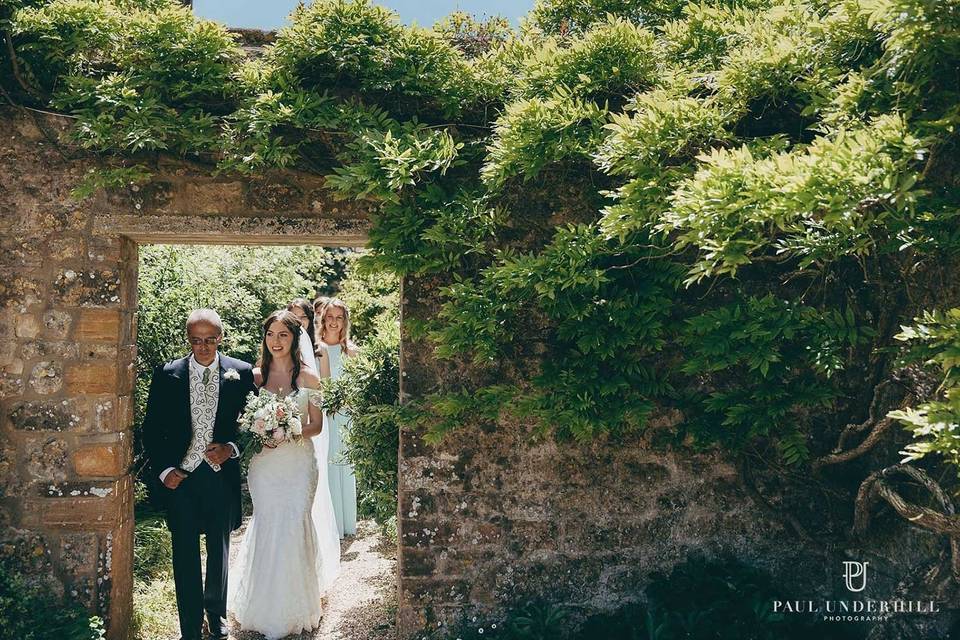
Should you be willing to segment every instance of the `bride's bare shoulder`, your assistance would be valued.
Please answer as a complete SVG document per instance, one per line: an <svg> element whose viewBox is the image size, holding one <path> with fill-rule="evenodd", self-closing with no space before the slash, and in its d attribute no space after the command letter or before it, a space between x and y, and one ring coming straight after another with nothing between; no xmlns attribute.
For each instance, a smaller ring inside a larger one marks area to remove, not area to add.
<svg viewBox="0 0 960 640"><path fill-rule="evenodd" d="M254 367L252 371L253 372L254 382L257 387L260 387L262 384L262 373L260 367Z"/></svg>

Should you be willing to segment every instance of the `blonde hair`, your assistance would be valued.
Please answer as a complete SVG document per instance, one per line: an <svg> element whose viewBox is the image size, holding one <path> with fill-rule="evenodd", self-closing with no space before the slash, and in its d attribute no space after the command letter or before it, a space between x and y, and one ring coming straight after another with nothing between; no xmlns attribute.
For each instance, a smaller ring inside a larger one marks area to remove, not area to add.
<svg viewBox="0 0 960 640"><path fill-rule="evenodd" d="M316 333L315 340L318 346L323 342L323 336L325 331L326 315L328 311L333 308L338 308L342 310L344 314L344 322L338 337L338 343L342 345L345 350L352 347L350 340L350 316L348 307L340 298L329 298L319 312L319 322L316 323Z"/></svg>

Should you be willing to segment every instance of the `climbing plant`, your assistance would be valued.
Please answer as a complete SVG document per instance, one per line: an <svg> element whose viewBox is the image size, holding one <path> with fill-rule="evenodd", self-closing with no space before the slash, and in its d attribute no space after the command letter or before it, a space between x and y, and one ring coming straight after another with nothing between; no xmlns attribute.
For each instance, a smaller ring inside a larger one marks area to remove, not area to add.
<svg viewBox="0 0 960 640"><path fill-rule="evenodd" d="M875 444L895 408L921 439L909 455L937 452L956 464L944 439L957 423L939 404L908 412L912 399L897 356L899 325L944 303L936 284L955 262L957 251L960 7L956 0L820 0L539 2L517 33L502 25L450 20L433 29L403 26L392 13L365 0L321 0L297 10L260 57L245 58L233 35L168 0L53 0L4 5L4 93L18 106L57 109L75 118L71 141L103 164L78 193L148 179L157 153L172 154L208 163L211 171L253 173L280 166L321 173L340 196L377 202L367 267L436 280L442 295L434 317L407 329L434 345L437 355L488 373L420 400L409 413L436 439L469 416L493 421L501 410L526 418L543 434L586 440L645 431L653 418L675 410L684 417L657 436L693 447L774 445L783 463L825 466L858 458ZM933 417L950 419L936 434ZM869 434L854 447L848 436ZM501 384L507 370L517 384Z"/></svg>

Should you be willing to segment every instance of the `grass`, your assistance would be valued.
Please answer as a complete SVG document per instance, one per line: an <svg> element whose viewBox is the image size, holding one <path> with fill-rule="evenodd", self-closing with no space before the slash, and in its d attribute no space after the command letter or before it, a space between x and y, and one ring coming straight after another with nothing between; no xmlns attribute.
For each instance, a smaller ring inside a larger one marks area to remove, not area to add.
<svg viewBox="0 0 960 640"><path fill-rule="evenodd" d="M134 591L133 640L155 640L178 637L178 620L172 570L172 553L169 533L163 518L154 512L140 509L137 514L134 553Z"/></svg>

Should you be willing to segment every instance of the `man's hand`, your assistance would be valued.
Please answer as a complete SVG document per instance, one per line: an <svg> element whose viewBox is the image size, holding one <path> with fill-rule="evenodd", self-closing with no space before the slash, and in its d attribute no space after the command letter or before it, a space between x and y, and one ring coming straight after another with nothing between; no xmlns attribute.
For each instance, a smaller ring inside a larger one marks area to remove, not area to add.
<svg viewBox="0 0 960 640"><path fill-rule="evenodd" d="M164 486L171 490L175 490L188 475L180 469L175 469L166 475L163 481Z"/></svg>
<svg viewBox="0 0 960 640"><path fill-rule="evenodd" d="M205 457L211 462L218 465L222 465L227 460L231 458L234 450L228 444L212 443L205 449Z"/></svg>

